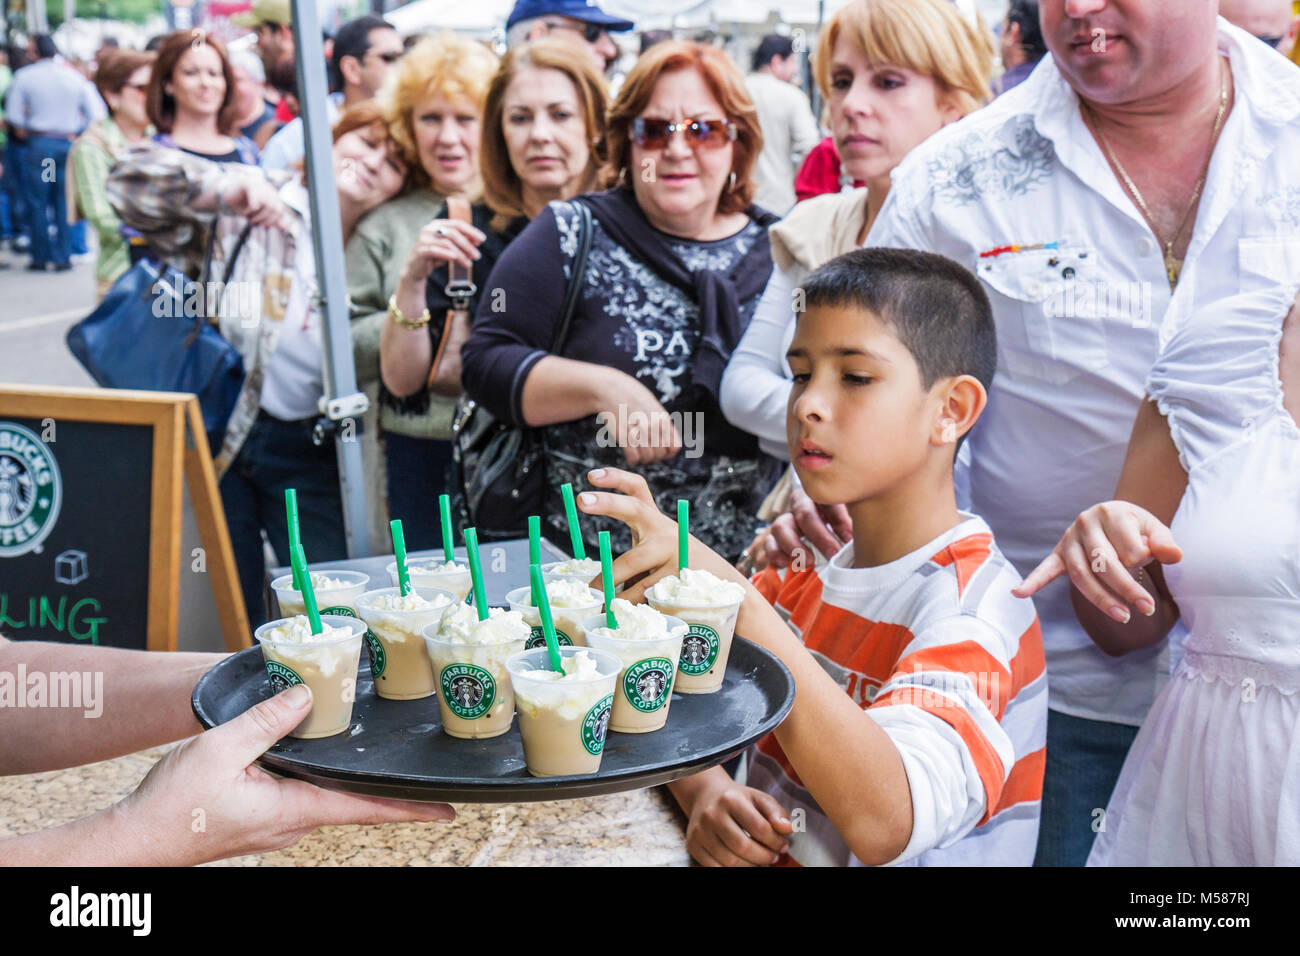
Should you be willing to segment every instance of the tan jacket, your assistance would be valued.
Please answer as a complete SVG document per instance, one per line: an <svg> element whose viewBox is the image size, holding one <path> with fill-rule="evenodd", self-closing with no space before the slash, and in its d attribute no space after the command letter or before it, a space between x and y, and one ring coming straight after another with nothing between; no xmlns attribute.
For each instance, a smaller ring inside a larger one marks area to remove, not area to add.
<svg viewBox="0 0 1300 956"><path fill-rule="evenodd" d="M785 270L796 269L800 278L831 259L855 248L866 221L866 188L859 188L848 192L827 194L813 197L798 204L784 219L769 230L772 258L777 267Z"/></svg>

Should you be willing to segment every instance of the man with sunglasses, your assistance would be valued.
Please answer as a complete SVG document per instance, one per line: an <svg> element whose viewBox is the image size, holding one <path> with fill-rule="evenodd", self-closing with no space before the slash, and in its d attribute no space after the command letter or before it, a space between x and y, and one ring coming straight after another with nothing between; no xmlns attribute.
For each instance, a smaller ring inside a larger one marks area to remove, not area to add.
<svg viewBox="0 0 1300 956"><path fill-rule="evenodd" d="M343 109L375 96L388 73L405 52L398 33L378 15L369 14L343 24L335 36L329 70L331 85L335 90L328 99L327 112L331 125ZM305 148L301 118L295 118L272 136L262 154L262 166L268 169L284 169L304 156Z"/></svg>
<svg viewBox="0 0 1300 956"><path fill-rule="evenodd" d="M517 0L506 24L507 47L512 48L545 36L573 39L584 44L601 72L606 72L618 58L619 51L608 33L631 31L635 23L607 14L589 0Z"/></svg>

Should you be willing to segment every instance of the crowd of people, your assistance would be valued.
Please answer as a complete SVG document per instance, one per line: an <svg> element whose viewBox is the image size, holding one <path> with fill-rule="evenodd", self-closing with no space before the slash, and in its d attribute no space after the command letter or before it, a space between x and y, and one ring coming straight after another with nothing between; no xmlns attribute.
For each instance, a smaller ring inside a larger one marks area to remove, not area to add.
<svg viewBox="0 0 1300 956"><path fill-rule="evenodd" d="M438 494L457 496L463 521L515 536L467 497L457 430L474 411L535 436L546 489L536 508L547 536L569 543L561 483L579 487L587 549L610 531L629 598L676 565L675 499L692 501L692 562L747 588L737 632L778 654L800 691L788 721L749 750L737 777L717 768L673 784L693 857L708 864L1300 864L1300 562L1295 553L1300 406L1300 69L1289 59L1300 25L1288 1L1012 0L997 35L948 0L850 0L822 28L810 60L822 114L798 86L802 53L788 35L763 38L745 74L719 46L667 36L645 44L612 96L607 72L621 54L610 35L636 27L583 0L520 0L506 25L506 55L447 31L407 44L378 16L346 23L332 40L330 116L357 379L379 387L383 468L369 476L414 549L435 546ZM16 73L7 97L6 177L51 159L72 184L24 189L33 270L67 266L69 212L94 225L101 297L135 257L152 254L196 278L205 264L260 289L257 315L213 315L244 358L247 380L214 458L251 624L265 620L265 542L289 564L283 492L296 487L304 548L315 562L346 557L336 454L311 440L325 383L301 123L264 98L273 78L291 104L292 33L286 0L257 0L245 24L256 31L256 58L189 31L163 38L154 52L106 51L90 86L35 37L36 64ZM188 696L194 670L176 666L159 679Z"/></svg>

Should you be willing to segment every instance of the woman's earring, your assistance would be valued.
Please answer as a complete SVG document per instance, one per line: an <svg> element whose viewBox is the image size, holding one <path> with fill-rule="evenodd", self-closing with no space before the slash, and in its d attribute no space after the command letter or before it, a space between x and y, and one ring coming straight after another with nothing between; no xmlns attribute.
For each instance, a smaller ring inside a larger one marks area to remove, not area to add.
<svg viewBox="0 0 1300 956"><path fill-rule="evenodd" d="M730 173L729 180L729 191L734 191L736 187L736 174L734 170Z"/></svg>
<svg viewBox="0 0 1300 956"><path fill-rule="evenodd" d="M626 166L622 166L620 170L618 180L618 185L624 187L628 186L627 180L628 174L628 170Z"/></svg>

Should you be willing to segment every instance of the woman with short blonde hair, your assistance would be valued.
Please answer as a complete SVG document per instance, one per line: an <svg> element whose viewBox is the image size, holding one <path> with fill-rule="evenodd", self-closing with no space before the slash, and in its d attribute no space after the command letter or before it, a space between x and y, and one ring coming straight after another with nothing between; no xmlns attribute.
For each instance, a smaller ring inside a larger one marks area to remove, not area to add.
<svg viewBox="0 0 1300 956"><path fill-rule="evenodd" d="M729 420L758 437L764 449L787 460L786 407L791 381L783 358L793 332L792 292L804 276L828 260L862 245L889 192L891 172L912 149L943 127L985 105L991 98L992 44L983 33L970 25L949 0L854 0L840 9L822 32L814 60L814 75L826 101L835 146L848 181L866 183L865 188L816 196L799 203L770 233L775 270L754 316L722 379L721 408Z"/></svg>
<svg viewBox="0 0 1300 956"><path fill-rule="evenodd" d="M390 514L404 521L407 545L415 549L435 546L436 510L427 509L428 496L442 491L444 466L450 462L450 438L456 399L420 389L406 398L398 398L380 381L380 340L385 326L392 323L390 304L397 292L405 265L422 230L440 216L446 200L453 196L475 201L481 193L480 152L483 105L499 61L486 47L475 41L446 32L418 41L390 71L378 95L392 138L398 143L410 169L409 190L370 213L361 223L345 248L355 360L360 384L377 383L379 428L383 436Z"/></svg>

